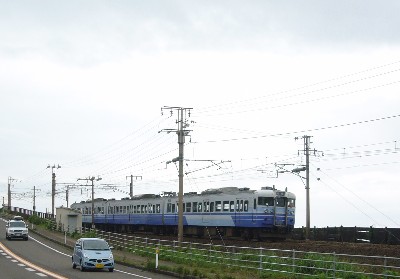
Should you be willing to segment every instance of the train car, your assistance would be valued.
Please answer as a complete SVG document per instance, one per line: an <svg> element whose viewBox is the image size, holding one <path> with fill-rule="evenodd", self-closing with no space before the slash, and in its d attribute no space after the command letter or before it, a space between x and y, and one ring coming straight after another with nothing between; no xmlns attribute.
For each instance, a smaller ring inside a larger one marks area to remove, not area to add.
<svg viewBox="0 0 400 279"><path fill-rule="evenodd" d="M215 189L211 189L204 191L199 194L195 192L185 193L183 199L183 222L185 235L206 236L222 235L228 237L241 237L246 239L259 238L285 238L285 235L293 230L295 222L295 205L296 195L290 192L277 190L273 187L263 187L259 190L250 190L249 188L226 187ZM178 195L174 192L165 192L160 195L148 194L138 195L131 198L125 198L121 200L109 199L97 199L93 200L94 212L94 222L97 228L109 231L126 232L150 232L158 234L173 234L177 232L178 218ZM92 221L92 200L72 204L71 208L81 210L84 225L90 225Z"/></svg>

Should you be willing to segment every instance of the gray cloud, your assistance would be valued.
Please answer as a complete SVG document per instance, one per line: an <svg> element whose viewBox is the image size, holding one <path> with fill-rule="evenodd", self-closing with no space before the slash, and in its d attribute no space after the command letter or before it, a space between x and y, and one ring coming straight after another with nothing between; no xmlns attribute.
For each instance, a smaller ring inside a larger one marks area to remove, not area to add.
<svg viewBox="0 0 400 279"><path fill-rule="evenodd" d="M121 59L132 51L185 50L233 50L245 48L251 50L277 49L286 45L294 45L300 48L314 45L325 45L329 47L355 47L367 44L374 46L398 44L400 37L396 35L400 20L397 13L400 7L400 3L396 1L369 1L353 0L351 1L175 1L75 1L61 2L45 1L40 4L28 1L17 2L3 1L0 15L2 44L0 42L0 51L8 55L19 55L50 52L55 59L63 59L72 63L89 64L112 59L119 55Z"/></svg>

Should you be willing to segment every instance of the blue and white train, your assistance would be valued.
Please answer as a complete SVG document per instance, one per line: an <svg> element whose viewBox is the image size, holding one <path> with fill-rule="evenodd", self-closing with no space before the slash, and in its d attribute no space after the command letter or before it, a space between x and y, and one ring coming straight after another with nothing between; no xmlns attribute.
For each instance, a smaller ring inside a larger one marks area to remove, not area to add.
<svg viewBox="0 0 400 279"><path fill-rule="evenodd" d="M296 195L290 192L277 190L273 187L263 187L259 190L251 190L247 188L225 187L223 188L206 190L199 194L195 192L185 193L183 197L183 223L185 235L206 236L223 235L227 237L239 236L246 239L257 238L261 239L274 237L285 238L285 235L293 230L295 222L295 205ZM112 231L123 232L134 232L139 231L160 234L173 234L177 232L178 220L178 195L174 192L165 192L161 195L145 194L119 200L111 199L99 199L84 201L72 204L71 208L81 210L84 225L89 226L92 222L92 205L94 209L93 215L96 228Z"/></svg>

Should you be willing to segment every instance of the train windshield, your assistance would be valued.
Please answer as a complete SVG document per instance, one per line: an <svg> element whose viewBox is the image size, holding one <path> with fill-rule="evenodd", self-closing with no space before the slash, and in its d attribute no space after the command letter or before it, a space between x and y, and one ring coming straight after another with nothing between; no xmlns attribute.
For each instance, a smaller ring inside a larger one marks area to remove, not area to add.
<svg viewBox="0 0 400 279"><path fill-rule="evenodd" d="M269 206L274 206L274 198L272 197L258 197L258 205Z"/></svg>
<svg viewBox="0 0 400 279"><path fill-rule="evenodd" d="M277 197L276 200L276 206L279 207L285 207L286 203L286 198L282 197Z"/></svg>

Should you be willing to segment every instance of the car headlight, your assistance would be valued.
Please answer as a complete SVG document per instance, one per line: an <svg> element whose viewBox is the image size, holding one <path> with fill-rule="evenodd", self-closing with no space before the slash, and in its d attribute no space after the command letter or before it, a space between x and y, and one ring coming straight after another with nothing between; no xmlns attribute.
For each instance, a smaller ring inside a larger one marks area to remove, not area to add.
<svg viewBox="0 0 400 279"><path fill-rule="evenodd" d="M83 255L85 259L88 259L88 256L85 252Z"/></svg>
<svg viewBox="0 0 400 279"><path fill-rule="evenodd" d="M109 256L109 260L112 260L113 258L113 254L110 254Z"/></svg>

